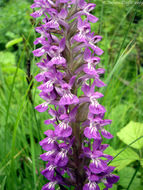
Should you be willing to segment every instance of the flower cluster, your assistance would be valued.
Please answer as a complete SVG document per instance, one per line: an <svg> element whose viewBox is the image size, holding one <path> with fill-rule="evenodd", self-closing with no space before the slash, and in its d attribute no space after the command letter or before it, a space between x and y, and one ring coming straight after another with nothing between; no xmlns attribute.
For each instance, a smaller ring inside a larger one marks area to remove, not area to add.
<svg viewBox="0 0 143 190"><path fill-rule="evenodd" d="M113 174L114 167L108 166L108 162L113 158L103 153L108 146L107 144L102 144L102 136L109 139L113 136L103 128L112 122L104 118L105 108L97 101L104 95L95 90L105 85L100 79L100 75L104 73L104 69L99 67L100 60L99 56L104 52L95 44L100 41L102 37L91 31L90 22L95 23L98 19L90 13L96 5L92 3L88 3L84 0L34 0L34 4L30 7L36 11L31 14L34 18L41 17L42 21L36 28L36 32L41 35L34 42L35 45L40 44L39 48L33 51L34 56L41 57L41 61L36 64L40 68L41 72L35 77L37 81L43 83L37 88L41 90L40 95L44 102L35 108L40 112L48 111L52 118L45 121L46 125L52 124L53 128L45 131L46 138L39 143L46 152L39 157L46 162L46 168L41 172L50 182L43 186L42 190L54 190L58 184L62 188L73 186L77 190L98 190L100 189L98 184L102 182L105 186L105 190L112 187L112 185L118 181L119 177Z"/></svg>

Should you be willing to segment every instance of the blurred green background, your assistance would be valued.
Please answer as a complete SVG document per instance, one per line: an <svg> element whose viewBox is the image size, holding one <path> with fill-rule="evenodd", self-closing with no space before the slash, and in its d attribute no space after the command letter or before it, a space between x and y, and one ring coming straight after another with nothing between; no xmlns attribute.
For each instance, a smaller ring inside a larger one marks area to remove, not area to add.
<svg viewBox="0 0 143 190"><path fill-rule="evenodd" d="M34 29L36 22L30 15L31 11L30 6L34 0L0 0L0 190L39 190L46 181L40 173L45 164L38 158L42 151L38 142L44 138L43 132L48 128L44 124L44 120L50 117L45 113L39 113L33 108L43 101L39 97L39 92L36 88L38 84L34 78L39 69L35 66L36 61L31 51L34 49L33 42L36 37ZM119 182L113 186L112 190L123 190L127 189L134 190L142 190L143 188L143 102L143 3L134 0L130 1L114 0L91 0L90 2L96 3L97 7L92 13L96 15L99 19L98 23L91 25L94 32L103 36L103 40L98 44L104 51L102 58L102 65L106 70L103 80L108 86L101 89L105 96L101 103L107 108L106 118L113 120L112 125L107 129L115 136L111 141L104 140L105 143L109 143L110 145L106 152L116 157L110 164L117 167L115 173L121 176Z"/></svg>

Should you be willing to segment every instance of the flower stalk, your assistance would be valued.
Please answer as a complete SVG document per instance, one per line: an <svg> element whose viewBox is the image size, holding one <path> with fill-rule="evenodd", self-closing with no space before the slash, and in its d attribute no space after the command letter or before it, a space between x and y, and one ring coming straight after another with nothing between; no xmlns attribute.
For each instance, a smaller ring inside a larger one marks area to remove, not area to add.
<svg viewBox="0 0 143 190"><path fill-rule="evenodd" d="M99 77L104 73L104 69L99 67L100 63L100 56L104 52L96 44L103 38L91 31L90 22L96 23L99 19L90 13L94 9L96 5L82 0L34 0L34 4L30 7L36 10L30 15L36 18L41 17L42 23L36 28L36 32L41 35L34 41L34 45L41 44L41 47L33 51L34 56L41 57L41 61L36 64L40 68L41 72L35 77L37 81L43 83L37 88L41 91L39 95L45 101L41 104L36 106L36 110L40 112L48 111L52 118L45 121L46 125L52 124L53 128L45 131L46 138L41 141L40 144L45 152L40 156L42 160L46 162L46 168L40 173L46 177L49 182L43 186L42 190L54 190L58 186L63 189L73 186L75 190L99 190L99 184L103 182L105 186L104 190L111 188L113 184L117 182L119 177L113 174L114 167L108 166L108 162L113 159L111 155L105 155L104 150L109 146L106 144L102 144L102 137L109 139L113 137L109 132L104 129L105 126L110 124L112 120L104 119L105 109L98 101L104 95L97 91L101 87L105 86L104 82Z"/></svg>

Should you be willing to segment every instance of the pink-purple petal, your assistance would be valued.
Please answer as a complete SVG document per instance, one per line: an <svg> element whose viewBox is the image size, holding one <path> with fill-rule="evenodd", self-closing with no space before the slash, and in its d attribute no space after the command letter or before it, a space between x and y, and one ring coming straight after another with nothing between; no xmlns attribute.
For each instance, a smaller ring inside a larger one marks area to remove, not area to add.
<svg viewBox="0 0 143 190"><path fill-rule="evenodd" d="M90 22L95 23L99 20L98 18L93 15L89 14L88 15L87 17Z"/></svg>
<svg viewBox="0 0 143 190"><path fill-rule="evenodd" d="M68 105L75 104L79 103L79 100L77 96L70 93L68 93L64 95L63 96L61 99L60 98L59 105Z"/></svg>
<svg viewBox="0 0 143 190"><path fill-rule="evenodd" d="M105 138L109 139L113 138L113 135L104 129L103 130L102 128L101 133Z"/></svg>
<svg viewBox="0 0 143 190"><path fill-rule="evenodd" d="M67 137L71 136L72 132L72 128L68 125L68 123L61 122L55 129L55 134L60 137Z"/></svg>
<svg viewBox="0 0 143 190"><path fill-rule="evenodd" d="M89 138L90 139L101 139L100 133L98 131L96 127L87 127L84 129L84 133L85 137Z"/></svg>
<svg viewBox="0 0 143 190"><path fill-rule="evenodd" d="M98 160L94 162L96 163L90 163L89 167L91 171L92 172L96 174L100 173L104 171L108 168L107 164L104 160L98 159L96 159Z"/></svg>
<svg viewBox="0 0 143 190"><path fill-rule="evenodd" d="M101 104L97 105L94 105L90 104L89 109L91 113L99 115L97 114L101 114L106 112L106 111L104 107L105 106L99 105Z"/></svg>
<svg viewBox="0 0 143 190"><path fill-rule="evenodd" d="M99 186L94 182L89 182L89 183L84 185L83 188L83 190L100 190Z"/></svg>
<svg viewBox="0 0 143 190"><path fill-rule="evenodd" d="M40 112L43 112L47 110L48 108L48 103L46 102L43 103L35 107L36 110Z"/></svg>

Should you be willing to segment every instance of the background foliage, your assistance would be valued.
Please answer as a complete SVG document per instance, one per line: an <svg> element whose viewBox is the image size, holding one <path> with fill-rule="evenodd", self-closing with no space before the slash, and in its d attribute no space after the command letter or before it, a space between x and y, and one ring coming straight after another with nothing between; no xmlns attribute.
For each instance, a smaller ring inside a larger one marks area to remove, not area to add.
<svg viewBox="0 0 143 190"><path fill-rule="evenodd" d="M38 143L43 137L43 133L48 127L44 125L43 121L49 117L47 113L37 113L33 108L42 101L38 96L37 83L34 78L38 70L35 64L36 61L32 54L34 48L33 43L35 36L34 28L36 24L34 20L29 16L31 12L30 7L32 0L0 0L0 122L0 189L3 190L39 190L46 181L40 172L44 166L39 157L42 151ZM92 29L95 33L103 35L103 40L99 45L104 51L102 58L102 65L106 70L103 80L109 85L101 90L105 95L101 102L106 106L107 112L105 117L113 120L112 125L107 129L114 135L114 139L104 142L111 144L106 152L116 157L110 164L116 167L116 173L121 176L118 184L114 185L113 190L122 190L126 189L135 190L143 190L143 108L143 100L142 96L143 88L143 34L142 30L143 22L143 2L134 1L111 0L113 1L90 0L98 5L93 12L100 19L97 24L92 24ZM101 186L101 189L105 188Z"/></svg>

